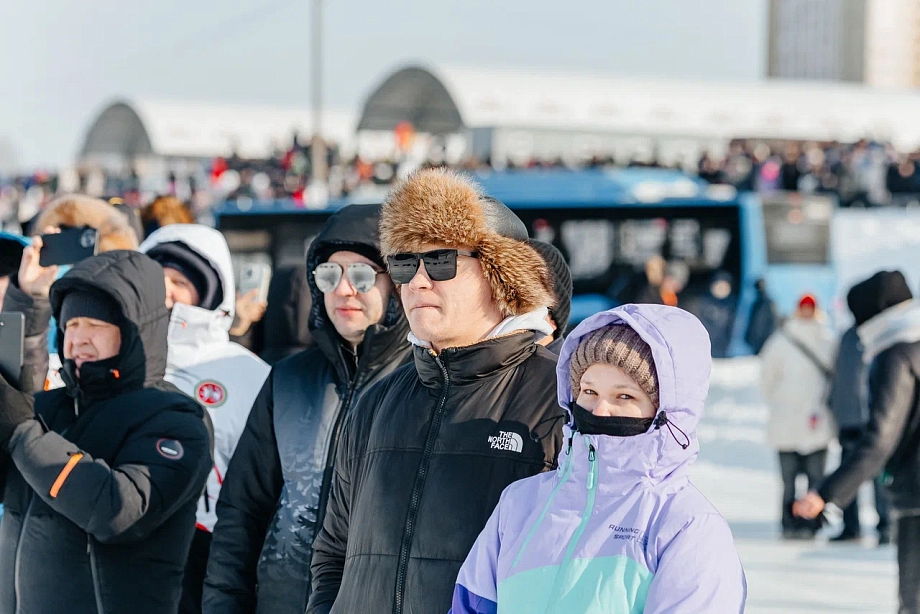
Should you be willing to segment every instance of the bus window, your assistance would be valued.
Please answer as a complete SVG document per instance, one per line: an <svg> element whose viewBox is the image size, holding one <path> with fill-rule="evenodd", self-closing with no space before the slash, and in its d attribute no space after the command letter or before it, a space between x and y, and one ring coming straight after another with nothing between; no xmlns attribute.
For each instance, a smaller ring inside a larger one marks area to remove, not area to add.
<svg viewBox="0 0 920 614"><path fill-rule="evenodd" d="M561 236L567 252L569 265L574 279L589 279L603 274L609 267L614 257L614 226L611 222L604 220L569 220L561 222Z"/></svg>
<svg viewBox="0 0 920 614"><path fill-rule="evenodd" d="M763 202L763 214L765 226L767 250L767 260L769 264L811 264L824 265L829 263L830 231L830 223L834 205L831 198L818 195L801 195L793 193L778 193L765 196Z"/></svg>

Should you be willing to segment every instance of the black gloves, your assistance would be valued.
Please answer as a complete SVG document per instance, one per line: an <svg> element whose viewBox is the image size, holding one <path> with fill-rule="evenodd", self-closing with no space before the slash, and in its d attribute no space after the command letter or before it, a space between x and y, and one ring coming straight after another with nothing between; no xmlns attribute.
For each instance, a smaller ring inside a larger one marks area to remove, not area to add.
<svg viewBox="0 0 920 614"><path fill-rule="evenodd" d="M4 377L0 376L0 447L6 448L15 429L21 424L35 417L34 410L34 398L32 394L20 391L8 383Z"/></svg>

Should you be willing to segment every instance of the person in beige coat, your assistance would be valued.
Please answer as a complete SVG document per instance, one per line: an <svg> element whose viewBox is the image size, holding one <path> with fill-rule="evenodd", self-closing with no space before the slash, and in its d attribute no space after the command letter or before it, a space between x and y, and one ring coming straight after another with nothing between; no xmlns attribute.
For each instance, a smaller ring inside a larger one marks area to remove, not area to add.
<svg viewBox="0 0 920 614"><path fill-rule="evenodd" d="M782 515L783 537L789 539L813 539L818 524L794 518L790 508L795 500L795 484L797 476L803 474L807 477L809 488L814 487L824 475L828 444L836 437L836 428L827 405L827 393L832 374L836 343L834 336L826 325L813 295L805 295L800 300L795 314L775 333L769 338L762 351L762 391L769 409L767 428L767 442L778 451L783 484Z"/></svg>

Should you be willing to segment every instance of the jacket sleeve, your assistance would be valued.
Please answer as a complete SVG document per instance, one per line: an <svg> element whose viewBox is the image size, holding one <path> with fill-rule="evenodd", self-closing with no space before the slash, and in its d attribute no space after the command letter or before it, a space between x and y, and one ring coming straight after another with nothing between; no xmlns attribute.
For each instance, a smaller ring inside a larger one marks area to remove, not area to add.
<svg viewBox="0 0 920 614"><path fill-rule="evenodd" d="M228 468L217 504L217 523L213 534L203 595L203 613L208 614L239 614L255 612L256 601L257 565L272 517L283 488L283 476L273 422L273 401L272 390L273 372L266 380L250 412L247 423Z"/></svg>
<svg viewBox="0 0 920 614"><path fill-rule="evenodd" d="M358 451L366 448L366 440L362 446L355 417L370 418L377 400L374 390L375 386L363 395L353 409L343 428L342 443L337 450L330 494L322 528L314 540L311 565L312 579L312 592L305 614L328 614L336 599L343 576L349 529L350 510L354 496L354 478L356 470Z"/></svg>
<svg viewBox="0 0 920 614"><path fill-rule="evenodd" d="M497 614L497 569L502 540L501 521L501 511L508 489L506 488L485 527L478 537L460 570L453 594L451 610L448 614Z"/></svg>
<svg viewBox="0 0 920 614"><path fill-rule="evenodd" d="M665 548L659 559L657 571L651 582L643 614L706 614L718 612L726 614L743 613L747 596L747 584L743 568L734 545L730 529L724 519L717 514L706 514L692 519Z"/></svg>
<svg viewBox="0 0 920 614"><path fill-rule="evenodd" d="M126 441L118 453L112 466L80 450L76 445L55 432L45 432L38 420L30 420L17 428L10 442L11 458L27 483L46 504L102 543L135 543L145 539L181 507L199 497L211 466L209 432L199 415L170 413L166 416L179 418L166 425L165 418L155 419L159 426L152 425L140 431ZM164 440L173 456L164 454Z"/></svg>
<svg viewBox="0 0 920 614"><path fill-rule="evenodd" d="M25 315L24 342L24 363L21 375L21 389L25 392L42 392L44 388L49 367L49 357L48 336L52 314L49 299L33 298L25 294L18 286L13 275L3 302L3 312L19 312Z"/></svg>
<svg viewBox="0 0 920 614"><path fill-rule="evenodd" d="M912 408L916 386L916 381L909 357L902 347L895 347L879 355L870 369L869 386L869 398L870 420L866 431L852 455L832 474L825 479L818 488L818 492L826 502L832 502L842 508L854 500L861 484L877 475L883 468L900 441Z"/></svg>

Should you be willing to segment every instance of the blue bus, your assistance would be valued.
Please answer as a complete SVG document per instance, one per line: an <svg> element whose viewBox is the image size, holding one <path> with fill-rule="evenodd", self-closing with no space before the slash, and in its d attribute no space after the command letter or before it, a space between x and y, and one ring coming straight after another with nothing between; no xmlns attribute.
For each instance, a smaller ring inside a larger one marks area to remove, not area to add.
<svg viewBox="0 0 920 614"><path fill-rule="evenodd" d="M751 309L756 299L755 282L762 277L782 313L790 313L802 293L813 293L822 305L828 306L835 290L835 278L830 261L830 221L834 204L827 199L778 193L765 199L751 193L738 193L728 186L712 186L679 172L659 169L632 168L609 170L566 171L562 170L491 172L474 175L486 193L506 203L523 220L533 238L553 243L565 255L573 274L574 290L570 327L594 313L631 300L645 281L646 262L655 257L681 262L689 275L677 303L700 317L711 331L714 357L744 356L752 351L743 339ZM261 258L274 266L302 262L306 246L330 214L348 201L338 201L321 210L298 209L291 202L225 203L216 210L218 228L226 235L236 258ZM730 279L729 295L712 296L713 279Z"/></svg>

